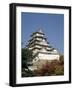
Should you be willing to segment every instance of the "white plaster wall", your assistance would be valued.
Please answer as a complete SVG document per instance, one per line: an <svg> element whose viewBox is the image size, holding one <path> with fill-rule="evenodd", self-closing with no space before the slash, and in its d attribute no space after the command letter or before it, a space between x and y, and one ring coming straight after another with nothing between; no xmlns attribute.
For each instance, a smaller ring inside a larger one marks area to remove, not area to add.
<svg viewBox="0 0 73 90"><path fill-rule="evenodd" d="M37 49L33 50L33 54L37 53L39 51L40 50Z"/></svg>
<svg viewBox="0 0 73 90"><path fill-rule="evenodd" d="M55 59L59 60L59 57L61 56L57 55L49 54L51 55L47 54L39 54L39 59L42 60L55 60Z"/></svg>

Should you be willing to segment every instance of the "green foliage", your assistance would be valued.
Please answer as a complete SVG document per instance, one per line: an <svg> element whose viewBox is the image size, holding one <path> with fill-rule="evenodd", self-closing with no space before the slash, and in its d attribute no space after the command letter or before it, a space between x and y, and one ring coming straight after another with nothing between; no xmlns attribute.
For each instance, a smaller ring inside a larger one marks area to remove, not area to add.
<svg viewBox="0 0 73 90"><path fill-rule="evenodd" d="M64 66L60 65L61 66L57 66L55 70L55 74L58 75L64 75Z"/></svg>
<svg viewBox="0 0 73 90"><path fill-rule="evenodd" d="M64 64L64 56L62 54L60 57L60 64Z"/></svg>
<svg viewBox="0 0 73 90"><path fill-rule="evenodd" d="M22 77L27 77L31 76L29 77L34 76L34 73L30 70L29 70L28 66L28 62L32 61L32 56L33 58L32 51L27 48L22 48Z"/></svg>
<svg viewBox="0 0 73 90"><path fill-rule="evenodd" d="M59 61L59 66L58 64L55 70L55 74L58 75L64 75L64 57L65 56L61 55Z"/></svg>
<svg viewBox="0 0 73 90"><path fill-rule="evenodd" d="M31 77L35 76L34 72L33 72L30 70L24 70L22 73L22 77Z"/></svg>
<svg viewBox="0 0 73 90"><path fill-rule="evenodd" d="M28 62L31 61L32 61L32 56L33 58L32 54L32 50L31 52L30 50L26 48L22 48L22 70L24 68L28 69Z"/></svg>
<svg viewBox="0 0 73 90"><path fill-rule="evenodd" d="M27 63L27 61L31 61L33 56L32 55L32 51L27 48L22 48L22 60L25 60Z"/></svg>

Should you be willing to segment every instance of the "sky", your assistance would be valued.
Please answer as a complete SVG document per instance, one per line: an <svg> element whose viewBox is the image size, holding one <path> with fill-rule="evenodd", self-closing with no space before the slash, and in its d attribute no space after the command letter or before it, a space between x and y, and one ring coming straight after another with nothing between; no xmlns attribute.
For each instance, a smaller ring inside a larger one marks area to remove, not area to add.
<svg viewBox="0 0 73 90"><path fill-rule="evenodd" d="M30 36L33 32L38 31L39 31L39 28L41 28L44 33L46 38L47 38L47 40L50 44L51 46L59 50L59 52L63 54L64 52L64 15L62 14L51 14L47 13L49 14L41 13L30 13L22 12L21 15L21 32L22 30L21 35L21 41L23 42L22 47L25 47L28 43L29 39L30 41Z"/></svg>

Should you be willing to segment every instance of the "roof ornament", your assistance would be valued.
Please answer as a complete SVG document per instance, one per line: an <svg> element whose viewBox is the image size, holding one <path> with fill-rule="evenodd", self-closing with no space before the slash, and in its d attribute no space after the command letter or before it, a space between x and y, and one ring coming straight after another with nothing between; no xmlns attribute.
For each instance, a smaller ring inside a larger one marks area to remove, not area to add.
<svg viewBox="0 0 73 90"><path fill-rule="evenodd" d="M43 33L42 29L40 27L39 32L42 33Z"/></svg>

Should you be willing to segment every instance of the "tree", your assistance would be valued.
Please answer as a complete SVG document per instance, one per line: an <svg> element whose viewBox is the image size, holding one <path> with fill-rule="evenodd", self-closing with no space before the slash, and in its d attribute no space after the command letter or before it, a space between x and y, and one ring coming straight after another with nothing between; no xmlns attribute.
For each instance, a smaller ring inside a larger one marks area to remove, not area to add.
<svg viewBox="0 0 73 90"><path fill-rule="evenodd" d="M61 55L60 58L60 64L64 64L64 55Z"/></svg>
<svg viewBox="0 0 73 90"><path fill-rule="evenodd" d="M22 48L22 77L27 77L31 76L31 77L36 75L28 68L28 65L29 67L28 62L31 62L33 57L32 51L27 48Z"/></svg>
<svg viewBox="0 0 73 90"><path fill-rule="evenodd" d="M57 60L53 60L49 62L46 60L46 63L42 64L41 68L38 68L38 69L33 72L35 72L37 76L53 76L60 75L64 75L64 60L62 56L60 59L62 61Z"/></svg>
<svg viewBox="0 0 73 90"><path fill-rule="evenodd" d="M28 68L28 64L27 63L31 61L32 61L32 56L33 58L32 51L27 48L22 48L22 68Z"/></svg>

